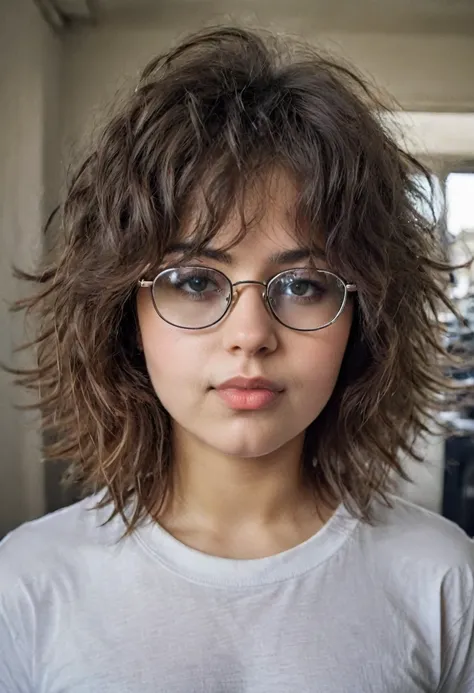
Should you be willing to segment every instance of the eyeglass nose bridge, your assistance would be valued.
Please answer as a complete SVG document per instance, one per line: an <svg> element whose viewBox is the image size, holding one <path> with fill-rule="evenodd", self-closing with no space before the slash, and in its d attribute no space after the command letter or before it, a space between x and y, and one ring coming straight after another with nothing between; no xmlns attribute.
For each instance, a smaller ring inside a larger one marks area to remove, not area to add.
<svg viewBox="0 0 474 693"><path fill-rule="evenodd" d="M254 280L242 280L231 284L232 289L232 293L231 304L234 305L239 295L239 291L234 291L234 288L244 285L253 285L262 286L264 289L261 295L263 300L265 304L268 304L269 302L267 291L268 284L265 282Z"/></svg>

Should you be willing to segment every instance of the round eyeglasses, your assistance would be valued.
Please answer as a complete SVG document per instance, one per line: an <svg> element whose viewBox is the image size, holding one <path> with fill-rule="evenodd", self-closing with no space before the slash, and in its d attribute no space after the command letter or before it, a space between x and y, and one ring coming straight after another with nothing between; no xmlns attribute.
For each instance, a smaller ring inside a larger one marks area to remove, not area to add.
<svg viewBox="0 0 474 693"><path fill-rule="evenodd" d="M357 290L355 284L348 284L336 274L328 270L296 268L286 270L275 275L266 282L247 280L234 283L221 271L203 266L183 266L168 268L160 272L153 281L139 280L139 287L150 288L155 309L159 316L168 323L179 328L195 330L213 326L225 317L239 296L238 286L255 285L263 287L262 299L276 320L288 328L299 331L317 331L334 323L344 309L348 294Z"/></svg>

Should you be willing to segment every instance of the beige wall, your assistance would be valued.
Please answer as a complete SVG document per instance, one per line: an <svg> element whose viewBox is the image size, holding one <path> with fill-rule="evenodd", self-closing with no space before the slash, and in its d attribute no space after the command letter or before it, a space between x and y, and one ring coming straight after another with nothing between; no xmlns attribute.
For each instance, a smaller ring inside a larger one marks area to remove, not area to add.
<svg viewBox="0 0 474 693"><path fill-rule="evenodd" d="M0 148L0 226L1 242L0 265L0 359L12 363L12 346L25 337L19 321L13 322L5 304L25 290L12 278L10 268L13 261L28 269L40 257L42 250L41 227L48 207L55 195L54 152L57 140L57 121L54 108L57 103L58 40L54 37L31 0L2 0L0 31ZM40 463L39 440L37 429L31 418L15 410L12 403L20 401L20 393L14 392L6 375L0 372L0 537L21 521L42 514L44 508L43 471Z"/></svg>
<svg viewBox="0 0 474 693"><path fill-rule="evenodd" d="M404 109L420 111L474 111L474 80L472 76L474 61L474 39L468 36L351 34L326 34L311 34L311 39L352 61L371 76L379 85L390 91ZM116 23L75 31L67 37L64 58L64 141L68 148L99 119L101 106L109 101L117 91L134 83L140 70L149 58L166 49L184 30L185 18L178 10L174 19L168 15L166 22L122 24ZM198 27L198 19L193 17L194 25ZM203 20L209 20L209 15L203 15Z"/></svg>

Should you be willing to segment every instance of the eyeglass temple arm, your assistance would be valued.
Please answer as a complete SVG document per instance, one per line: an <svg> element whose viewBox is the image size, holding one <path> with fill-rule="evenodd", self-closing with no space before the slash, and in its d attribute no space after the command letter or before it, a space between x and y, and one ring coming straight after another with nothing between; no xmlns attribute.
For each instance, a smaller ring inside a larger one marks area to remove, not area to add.
<svg viewBox="0 0 474 693"><path fill-rule="evenodd" d="M355 284L346 284L346 287L345 287L348 292L356 292L357 290L357 285Z"/></svg>

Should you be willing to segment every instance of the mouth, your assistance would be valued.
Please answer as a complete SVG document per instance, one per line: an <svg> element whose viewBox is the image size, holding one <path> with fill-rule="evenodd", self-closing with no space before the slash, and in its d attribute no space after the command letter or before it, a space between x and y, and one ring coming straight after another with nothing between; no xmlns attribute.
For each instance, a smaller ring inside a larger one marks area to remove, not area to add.
<svg viewBox="0 0 474 693"><path fill-rule="evenodd" d="M214 388L217 394L224 403L230 408L236 410L253 410L266 409L277 401L283 392L283 388L278 384L263 378L252 378L236 377L226 381Z"/></svg>

